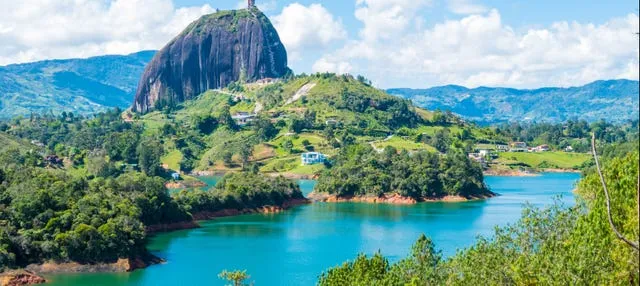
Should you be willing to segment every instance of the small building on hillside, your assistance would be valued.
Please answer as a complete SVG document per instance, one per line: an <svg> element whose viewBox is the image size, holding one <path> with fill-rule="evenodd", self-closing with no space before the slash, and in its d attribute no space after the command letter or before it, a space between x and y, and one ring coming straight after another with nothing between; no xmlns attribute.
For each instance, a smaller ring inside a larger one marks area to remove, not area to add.
<svg viewBox="0 0 640 286"><path fill-rule="evenodd" d="M256 84L261 85L265 85L279 82L280 80L276 78L262 78L264 79L259 79L255 81Z"/></svg>
<svg viewBox="0 0 640 286"><path fill-rule="evenodd" d="M331 118L327 118L327 120L325 122L326 125L336 126L337 125L340 123L336 118L330 117Z"/></svg>
<svg viewBox="0 0 640 286"><path fill-rule="evenodd" d="M485 158L485 156L480 153L469 153L468 156L470 159L480 163L483 168L487 167L487 161Z"/></svg>
<svg viewBox="0 0 640 286"><path fill-rule="evenodd" d="M180 178L180 174L176 172L175 172L171 174L172 179L175 180L179 180Z"/></svg>
<svg viewBox="0 0 640 286"><path fill-rule="evenodd" d="M527 152L528 150L526 142L513 142L511 143L510 144L510 151L513 152Z"/></svg>
<svg viewBox="0 0 640 286"><path fill-rule="evenodd" d="M38 147L44 147L45 145L39 141L37 140L31 140L31 144L32 144Z"/></svg>
<svg viewBox="0 0 640 286"><path fill-rule="evenodd" d="M254 121L256 117L256 114L251 114L247 112L237 112L236 114L232 115L232 119L236 122L237 125L243 126L250 122Z"/></svg>
<svg viewBox="0 0 640 286"><path fill-rule="evenodd" d="M309 152L301 154L301 159L302 165L311 165L325 162L327 158L324 154L317 152Z"/></svg>
<svg viewBox="0 0 640 286"><path fill-rule="evenodd" d="M573 152L574 150L572 146L568 146L564 148L565 152Z"/></svg>
<svg viewBox="0 0 640 286"><path fill-rule="evenodd" d="M505 152L509 151L509 146L504 144L496 144L495 147L498 152Z"/></svg>
<svg viewBox="0 0 640 286"><path fill-rule="evenodd" d="M545 152L550 150L550 148L547 144L543 144L543 145L538 146L534 148L533 149L534 152Z"/></svg>

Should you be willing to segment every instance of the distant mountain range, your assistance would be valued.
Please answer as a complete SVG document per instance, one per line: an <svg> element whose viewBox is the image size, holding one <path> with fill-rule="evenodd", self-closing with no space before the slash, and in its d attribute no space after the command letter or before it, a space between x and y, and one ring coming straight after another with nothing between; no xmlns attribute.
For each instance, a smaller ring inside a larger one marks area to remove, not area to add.
<svg viewBox="0 0 640 286"><path fill-rule="evenodd" d="M97 112L109 107L120 107L125 108L130 106L135 94L139 79L146 65L154 55L156 51L143 51L137 53L121 56L103 56L84 59L52 60L21 64L17 64L0 67L0 119L12 118L18 115L27 115L33 112L37 113L71 111L76 113L87 114Z"/></svg>
<svg viewBox="0 0 640 286"><path fill-rule="evenodd" d="M603 119L610 121L619 122L638 118L639 100L639 82L630 80L604 80L577 87L560 88L521 89L480 87L472 89L460 86L450 85L425 89L412 89L402 88L386 90L391 94L412 100L416 105L431 110L439 109L451 111L471 120L484 124L517 121L558 122L576 118L591 121Z"/></svg>
<svg viewBox="0 0 640 286"><path fill-rule="evenodd" d="M484 124L514 121L558 122L576 118L592 121L603 119L610 121L619 122L638 118L639 100L639 81L623 80L608 80L594 82L580 87L560 88L521 89L480 87L471 89L460 86L452 85L422 89L413 89L401 88L386 90L391 94L412 100L416 105L431 110L450 110L468 119ZM83 114L89 114L113 107L127 108L131 106L135 95L138 83L146 65L151 61L156 51L143 51L134 54L118 56L103 56L84 59L53 60L0 67L0 119L6 119L21 115L27 116L32 112L38 113L70 111Z"/></svg>

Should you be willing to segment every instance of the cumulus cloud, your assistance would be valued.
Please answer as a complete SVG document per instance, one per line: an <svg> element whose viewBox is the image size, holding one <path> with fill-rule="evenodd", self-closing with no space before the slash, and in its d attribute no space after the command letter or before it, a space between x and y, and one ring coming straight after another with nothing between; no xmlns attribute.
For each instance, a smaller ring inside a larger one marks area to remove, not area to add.
<svg viewBox="0 0 640 286"><path fill-rule="evenodd" d="M175 9L172 0L47 0L33 1L3 1L0 18L0 65L54 58L85 57L106 54L124 54L147 49L158 49L183 29L192 21L204 14L212 13L214 9L208 5Z"/></svg>
<svg viewBox="0 0 640 286"><path fill-rule="evenodd" d="M404 33L412 23L416 15L422 8L431 4L431 0L356 0L356 6L355 17L364 23L364 28L360 31L360 35L363 40L371 42L382 39L388 39L394 37L399 33Z"/></svg>
<svg viewBox="0 0 640 286"><path fill-rule="evenodd" d="M473 0L448 0L448 6L450 10L454 13L459 14L474 14L483 13L489 10L488 8L482 5L478 4L472 3Z"/></svg>
<svg viewBox="0 0 640 286"><path fill-rule="evenodd" d="M548 27L518 31L503 23L499 12L495 9L483 13L466 16L460 19L441 22L427 28L409 29L407 25L420 17L401 17L404 24L392 29L393 40L380 40L373 32L385 30L362 19L364 24L359 39L349 41L341 48L322 57L314 67L319 71L341 72L338 67L348 65L351 72L365 74L383 87L402 86L421 87L444 84L531 87L550 85L566 86L583 84L597 79L622 78L638 79L638 51L637 38L634 34L638 31L638 15L631 14L599 24L558 21ZM411 13L398 10L394 15L407 15ZM358 0L359 4L370 1Z"/></svg>
<svg viewBox="0 0 640 286"><path fill-rule="evenodd" d="M313 70L322 72L323 71L329 71L334 72L340 74L345 74L350 73L352 69L351 65L347 62L330 62L323 58L322 58L315 62L313 66Z"/></svg>
<svg viewBox="0 0 640 286"><path fill-rule="evenodd" d="M335 41L345 39L347 34L340 20L336 18L320 4L313 4L306 6L297 3L293 3L283 8L281 14L272 17L272 21L277 30L282 41L290 55L291 60L299 59L301 50L306 49L318 49L323 48Z"/></svg>

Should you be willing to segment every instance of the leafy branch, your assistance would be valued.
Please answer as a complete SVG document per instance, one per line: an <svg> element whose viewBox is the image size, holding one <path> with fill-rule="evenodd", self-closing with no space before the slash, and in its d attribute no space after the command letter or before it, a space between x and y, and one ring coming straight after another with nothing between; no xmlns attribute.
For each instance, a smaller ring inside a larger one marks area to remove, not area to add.
<svg viewBox="0 0 640 286"><path fill-rule="evenodd" d="M602 184L605 195L607 212L609 225L610 225L613 231L618 238L637 250L640 250L637 242L633 242L620 233L614 224L611 212L610 198L606 182L602 173L597 154L596 149L596 142L595 133L592 133L592 151L595 162L596 168ZM640 171L638 177L638 196L640 199ZM640 216L640 200L638 201L639 207L639 211L638 215Z"/></svg>

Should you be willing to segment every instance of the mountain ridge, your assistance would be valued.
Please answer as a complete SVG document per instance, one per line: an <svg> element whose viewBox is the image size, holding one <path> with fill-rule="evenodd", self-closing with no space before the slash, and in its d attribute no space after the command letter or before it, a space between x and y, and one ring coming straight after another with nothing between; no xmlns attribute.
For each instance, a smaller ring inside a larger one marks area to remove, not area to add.
<svg viewBox="0 0 640 286"><path fill-rule="evenodd" d="M113 107L125 108L130 105L134 95L140 75L144 67L156 51L141 51L127 55L109 55L85 58L61 59L49 60L27 63L13 64L0 67L0 119L8 119L20 115L24 116L33 113L45 113L49 112L60 113L64 111L82 114L92 114Z"/></svg>
<svg viewBox="0 0 640 286"><path fill-rule="evenodd" d="M440 86L424 89L394 88L386 90L391 94L412 100L418 106L432 110L436 109L449 110L471 120L486 124L515 121L529 121L560 122L575 118L593 121L604 119L611 121L620 122L637 118L638 114L638 81L623 79L599 80L581 86L563 87L544 87L533 89L521 89L502 87L484 87L469 88L458 85L450 85Z"/></svg>

